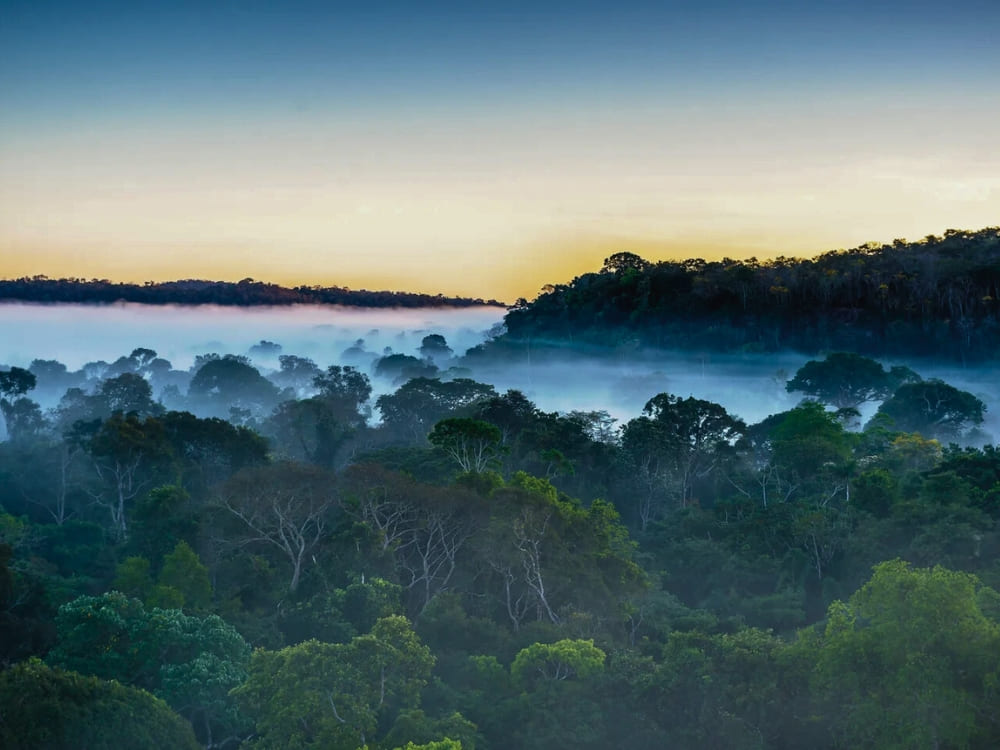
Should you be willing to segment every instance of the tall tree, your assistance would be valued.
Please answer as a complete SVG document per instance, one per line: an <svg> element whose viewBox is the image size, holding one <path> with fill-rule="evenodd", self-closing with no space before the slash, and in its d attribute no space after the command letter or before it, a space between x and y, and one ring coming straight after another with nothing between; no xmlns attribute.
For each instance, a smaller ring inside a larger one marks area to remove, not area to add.
<svg viewBox="0 0 1000 750"><path fill-rule="evenodd" d="M129 527L128 520L134 500L154 482L157 471L170 456L170 448L165 436L162 423L154 418L140 420L134 412L126 416L116 413L102 423L91 439L84 444L92 459L98 482L96 489L90 492L95 502L109 512L113 534L120 540L127 539Z"/></svg>
<svg viewBox="0 0 1000 750"><path fill-rule="evenodd" d="M837 352L829 354L823 361L811 360L801 367L786 385L787 392L801 392L842 409L857 408L867 402L884 400L899 386L877 361L854 353Z"/></svg>
<svg viewBox="0 0 1000 750"><path fill-rule="evenodd" d="M423 442L435 423L448 416L464 416L463 411L496 395L494 387L465 378L446 381L420 377L408 381L394 393L380 396L375 403L381 413L385 427L404 436L409 440Z"/></svg>
<svg viewBox="0 0 1000 750"><path fill-rule="evenodd" d="M639 516L643 529L663 511L663 500L656 499L659 492L679 507L686 507L694 500L697 484L711 475L734 450L746 433L746 427L742 420L732 416L720 405L693 397L683 398L664 393L656 396L645 405L642 416L632 420L622 429L622 446L645 489L639 508Z"/></svg>
<svg viewBox="0 0 1000 750"><path fill-rule="evenodd" d="M986 405L973 394L958 389L938 379L904 384L879 408L879 414L889 416L898 430L909 432L918 432L925 436L942 440L957 440L965 436L970 430L983 422Z"/></svg>
<svg viewBox="0 0 1000 750"><path fill-rule="evenodd" d="M820 705L834 726L842 746L890 748L989 747L1000 738L1000 719L996 714L996 688L1000 672L1000 626L982 610L981 603L998 600L996 593L984 588L975 576L942 568L915 569L899 560L877 564L871 579L847 601L831 604L824 632L806 636L798 645L815 663L814 685Z"/></svg>
<svg viewBox="0 0 1000 750"><path fill-rule="evenodd" d="M36 431L41 424L41 415L37 404L22 397L36 386L36 376L28 370L13 366L8 371L0 371L0 411L3 415L8 435L12 437L18 437Z"/></svg>
<svg viewBox="0 0 1000 750"><path fill-rule="evenodd" d="M232 537L232 542L239 546L253 545L274 550L290 565L291 573L288 588L294 592L298 587L303 571L324 539L331 522L331 515L337 499L337 492L332 475L316 467L283 462L244 470L235 475L220 488L218 502L221 509L234 520L237 528Z"/></svg>
<svg viewBox="0 0 1000 750"><path fill-rule="evenodd" d="M234 628L217 616L191 617L175 609L147 609L138 601L117 591L95 597L80 597L62 606L56 619L58 641L46 658L49 664L146 689L165 700L176 710L190 720L202 741L209 741L220 732L233 732L242 722L228 693L245 679L250 653L249 646Z"/></svg>
<svg viewBox="0 0 1000 750"><path fill-rule="evenodd" d="M0 672L0 705L4 708L0 724L0 745L9 750L34 750L38 748L88 748L92 750L115 750L126 747L173 748L180 750L199 750L202 746L197 741L188 722L169 709L166 703L143 690L47 666L37 659L32 659Z"/></svg>
<svg viewBox="0 0 1000 750"><path fill-rule="evenodd" d="M323 643L313 640L277 651L258 650L253 654L248 680L234 692L245 712L255 719L257 738L253 746L266 750L274 748L353 750L374 741L381 721L403 708L415 707L419 700L419 690L428 681L435 659L421 642L404 616L393 616L377 621L370 633L341 644Z"/></svg>
<svg viewBox="0 0 1000 750"><path fill-rule="evenodd" d="M500 449L501 433L499 428L485 421L465 418L450 418L441 421L436 424L428 437L429 442L449 455L464 473L480 473L496 466Z"/></svg>

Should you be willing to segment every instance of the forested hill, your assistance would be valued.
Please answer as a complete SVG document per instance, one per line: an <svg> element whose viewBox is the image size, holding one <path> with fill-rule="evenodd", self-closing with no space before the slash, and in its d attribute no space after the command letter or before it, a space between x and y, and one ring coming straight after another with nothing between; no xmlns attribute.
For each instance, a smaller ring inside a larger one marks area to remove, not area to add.
<svg viewBox="0 0 1000 750"><path fill-rule="evenodd" d="M761 263L755 259L709 262L699 259L650 263L631 253L612 254L599 272L585 274L566 284L545 287L534 302L519 300L506 316L507 334L498 344L539 343L643 346L741 351L770 351L789 347L809 353L825 350L847 350L876 355L942 355L965 359L996 359L1000 351L1000 227L990 227L975 231L948 230L940 237L931 235L916 243L898 240L886 245L868 244L852 249L829 252L812 259L779 258Z"/></svg>
<svg viewBox="0 0 1000 750"><path fill-rule="evenodd" d="M496 300L388 291L353 290L341 287L299 286L290 288L246 278L239 282L196 280L182 280L169 282L121 283L95 279L89 280L75 278L51 279L44 275L0 281L0 301L10 300L51 303L96 303L131 302L147 304L210 304L232 306L323 304L373 308L406 307L466 307L482 305L506 306Z"/></svg>

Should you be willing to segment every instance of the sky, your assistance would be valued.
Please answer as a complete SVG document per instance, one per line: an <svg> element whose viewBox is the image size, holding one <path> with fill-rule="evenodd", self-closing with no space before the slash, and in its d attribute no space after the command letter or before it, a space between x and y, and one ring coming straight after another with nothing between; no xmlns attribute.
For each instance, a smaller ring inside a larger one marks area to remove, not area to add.
<svg viewBox="0 0 1000 750"><path fill-rule="evenodd" d="M0 1L0 276L49 275L134 281L203 278L378 288L513 299L600 267L604 257L625 249L651 259L798 255L1000 224L1000 4L994 0L825 2L762 0L453 3L419 2L79 2Z"/></svg>

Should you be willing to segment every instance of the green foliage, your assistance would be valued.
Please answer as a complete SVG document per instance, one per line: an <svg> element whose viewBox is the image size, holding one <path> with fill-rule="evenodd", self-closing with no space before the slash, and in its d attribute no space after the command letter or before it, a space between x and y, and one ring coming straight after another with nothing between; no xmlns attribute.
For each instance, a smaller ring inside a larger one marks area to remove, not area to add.
<svg viewBox="0 0 1000 750"><path fill-rule="evenodd" d="M178 485L165 485L152 489L142 497L137 498L132 514L129 548L138 552L151 561L160 561L182 541L189 542L194 540L197 534L198 522L190 494Z"/></svg>
<svg viewBox="0 0 1000 750"><path fill-rule="evenodd" d="M507 485L508 487L518 489L540 498L542 498L551 503L558 503L558 491L549 480L542 478L532 476L525 472L519 471L512 476Z"/></svg>
<svg viewBox="0 0 1000 750"><path fill-rule="evenodd" d="M445 750L455 748L467 750L476 750L477 727L457 712L439 719L432 719L419 709L411 709L400 712L389 731L380 744L385 747L399 747L406 743L405 748L423 748Z"/></svg>
<svg viewBox="0 0 1000 750"><path fill-rule="evenodd" d="M375 374L380 377L391 379L394 384L398 385L413 379L426 378L433 378L438 370L431 360L423 360L410 355L395 353L381 357L375 363Z"/></svg>
<svg viewBox="0 0 1000 750"><path fill-rule="evenodd" d="M515 356L530 348L535 357L543 347L588 344L610 350L638 345L668 349L742 351L853 351L877 357L904 355L947 356L956 359L996 359L1000 334L995 319L1000 228L993 226L977 231L952 230L911 244L903 241L830 252L808 259L777 258L763 263L755 259L706 261L702 259L648 263L629 253L612 256L604 271L582 274L568 283L546 287L532 303L522 300L507 311L504 321L506 333L484 348L486 354Z"/></svg>
<svg viewBox="0 0 1000 750"><path fill-rule="evenodd" d="M776 715L781 698L780 683L782 675L777 660L784 643L769 632L748 628L732 634L707 635L697 632L673 633L663 648L661 661L639 665L639 674L631 677L637 700L651 718L670 731L675 746L685 748L705 747L758 748L783 739L782 734L788 729L781 725ZM626 665L615 664L616 671Z"/></svg>
<svg viewBox="0 0 1000 750"><path fill-rule="evenodd" d="M787 392L801 392L842 409L856 408L869 401L880 401L888 397L899 384L877 361L854 353L837 352L828 355L823 361L811 360L801 367L786 385Z"/></svg>
<svg viewBox="0 0 1000 750"><path fill-rule="evenodd" d="M836 601L830 608L826 628L815 641L804 640L796 647L807 650L815 661L814 684L820 706L836 729L842 747L921 748L983 746L985 726L976 718L995 701L995 691L1000 671L1000 626L980 609L982 587L975 576L942 568L914 569L900 560L878 564L871 579L845 603Z"/></svg>
<svg viewBox="0 0 1000 750"><path fill-rule="evenodd" d="M405 617L393 616L378 621L370 633L343 644L328 644L313 640L277 651L256 650L253 654L247 681L233 692L242 707L256 722L256 737L250 746L258 748L322 748L354 750L374 737L381 719L402 709L416 707L420 689L428 679L434 660L428 648L421 644Z"/></svg>
<svg viewBox="0 0 1000 750"><path fill-rule="evenodd" d="M153 581L150 572L150 562L145 557L133 556L127 558L118 565L112 587L129 597L144 600L149 594L153 587Z"/></svg>
<svg viewBox="0 0 1000 750"><path fill-rule="evenodd" d="M491 468L496 468L501 447L501 432L498 427L482 420L463 418L449 418L436 423L428 436L428 442L447 453L459 466L463 473L481 473Z"/></svg>
<svg viewBox="0 0 1000 750"><path fill-rule="evenodd" d="M190 382L189 395L202 409L210 411L216 417L229 416L231 408L244 409L256 414L269 413L278 402L278 389L244 358L232 355L228 355L206 361L195 373Z"/></svg>
<svg viewBox="0 0 1000 750"><path fill-rule="evenodd" d="M404 384L394 393L380 396L376 401L376 405L381 412L384 424L395 433L411 440L422 442L435 423L448 416L461 416L460 412L496 395L493 386L460 377L450 381L442 381L424 377L415 377Z"/></svg>
<svg viewBox="0 0 1000 750"><path fill-rule="evenodd" d="M511 667L511 674L515 681L524 686L529 686L539 680L560 681L572 678L585 679L604 670L605 652L594 646L593 640L576 640L564 639L551 644L536 643L520 651L517 655Z"/></svg>
<svg viewBox="0 0 1000 750"><path fill-rule="evenodd" d="M283 404L265 424L274 444L247 428L142 404L150 372L164 372L151 350L52 377L92 391L68 394L58 420L87 417L62 443L54 434L0 445L0 564L0 662L48 653L49 663L148 689L188 719L203 746L421 748L671 747L679 750L874 747L999 747L1000 593L977 582L1000 583L1000 462L995 448L950 447L897 427L889 406L860 433L848 432L844 417L811 400L749 428L715 403L660 393L619 433L607 413L545 413L520 393L466 380L416 379L381 399L383 425L366 424L370 382L358 371L285 360ZM753 271L698 262L669 268L622 256L591 281L619 295L603 312L635 326L662 294L712 296L711 283L726 284L753 309ZM858 355L838 354L806 366L790 384L838 406L882 397L884 384L925 387L906 367L889 371ZM912 404L922 420L934 398L947 405L950 390L930 381ZM570 319L587 298L554 287L543 292L541 305L563 301ZM795 281L781 276L765 294L793 308ZM936 433L970 438L977 415L971 418ZM424 349L446 358L446 344L428 336ZM110 402L141 407L109 417ZM237 630L262 647L253 657ZM221 409L214 388L200 396ZM198 358L201 370L222 357ZM210 608L227 618L201 617Z"/></svg>
<svg viewBox="0 0 1000 750"><path fill-rule="evenodd" d="M212 589L207 569L201 562L197 554L185 541L180 541L171 553L165 557L157 582L161 586L173 588L180 593L182 604L179 608L194 612L203 612L207 610L212 596Z"/></svg>
<svg viewBox="0 0 1000 750"><path fill-rule="evenodd" d="M459 741L446 738L440 741L433 741L417 745L412 742L408 742L405 746L399 746L393 750L464 750L473 750L468 746Z"/></svg>
<svg viewBox="0 0 1000 750"><path fill-rule="evenodd" d="M140 689L47 666L37 659L32 659L0 672L0 705L3 713L0 719L0 745L9 750L71 750L81 747L96 750L167 748L196 750L200 747L187 721L171 711L165 702Z"/></svg>
<svg viewBox="0 0 1000 750"><path fill-rule="evenodd" d="M81 597L61 607L56 620L58 640L46 659L50 665L106 679L113 679L145 689L166 700L180 713L191 720L201 736L202 727L230 730L241 723L228 692L245 679L250 649L241 636L218 616L191 617L177 610L145 609L142 603L117 591L97 597Z"/></svg>
<svg viewBox="0 0 1000 750"><path fill-rule="evenodd" d="M913 432L943 440L957 440L963 438L970 430L983 422L986 405L973 394L958 389L938 379L904 384L879 409L879 413L891 418L896 429L907 432Z"/></svg>
<svg viewBox="0 0 1000 750"><path fill-rule="evenodd" d="M313 378L313 385L319 392L318 397L330 407L336 418L356 425L357 421L362 415L362 408L371 396L372 388L367 376L353 367L333 365Z"/></svg>
<svg viewBox="0 0 1000 750"><path fill-rule="evenodd" d="M104 407L109 414L118 412L123 414L134 413L141 417L162 413L163 407L154 401L152 388L148 381L140 375L132 373L124 373L116 377L107 379L101 383L98 394L103 403Z"/></svg>
<svg viewBox="0 0 1000 750"><path fill-rule="evenodd" d="M648 401L641 417L631 420L622 430L622 446L635 482L637 503L636 512L643 530L673 507L685 508L698 501L697 493L712 475L720 471L726 459L732 455L746 433L746 425L717 404L691 397L683 398L662 392Z"/></svg>
<svg viewBox="0 0 1000 750"><path fill-rule="evenodd" d="M900 494L897 480L891 473L883 469L872 469L859 475L855 481L852 502L856 507L878 517L885 517L893 506L900 498Z"/></svg>
<svg viewBox="0 0 1000 750"><path fill-rule="evenodd" d="M343 588L337 588L329 593L319 593L307 599L296 603L283 611L280 626L287 642L292 644L313 638L329 642L346 642L358 635L368 632L379 619L403 613L403 589L399 585L377 577L371 577L362 582L354 582Z"/></svg>
<svg viewBox="0 0 1000 750"><path fill-rule="evenodd" d="M561 497L549 481L517 472L506 487L494 491L491 499L489 524L478 550L483 562L494 573L487 581L489 596L496 600L516 631L533 615L536 620L557 624L570 616L616 610L625 598L643 588L646 577L632 558L634 550L616 512L609 504L595 501L587 511L569 498Z"/></svg>

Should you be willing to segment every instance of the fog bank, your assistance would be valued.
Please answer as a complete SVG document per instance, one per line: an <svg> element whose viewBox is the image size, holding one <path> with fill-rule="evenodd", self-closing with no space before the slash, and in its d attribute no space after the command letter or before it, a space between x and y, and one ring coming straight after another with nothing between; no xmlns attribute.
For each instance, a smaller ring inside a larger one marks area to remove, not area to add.
<svg viewBox="0 0 1000 750"><path fill-rule="evenodd" d="M486 339L503 318L502 308L365 309L306 305L285 307L150 306L127 303L106 306L0 303L0 365L28 367L33 359L56 359L73 371L92 361L111 362L140 346L154 350L179 370L187 370L198 356L208 353L248 355L264 374L278 367L278 355L289 354L311 358L322 368L335 364L353 365L372 377L373 397L396 390L398 383L373 373L373 361L388 352L418 356L422 338L432 333L443 335L457 358ZM785 392L785 382L812 356L791 352L739 355L649 351L604 357L550 353L509 363L436 360L443 372L453 365L462 368L443 375L469 377L494 385L499 392L515 387L545 411L606 410L622 423L638 415L649 398L662 392L714 401L751 424L797 404L800 395ZM970 369L926 361L885 361L910 366L925 378L938 377L981 398L989 406L983 429L992 436L1000 434L1000 387L995 368ZM874 413L874 404L863 409L864 419ZM45 394L34 392L34 399L49 401ZM262 340L277 345L260 347Z"/></svg>

